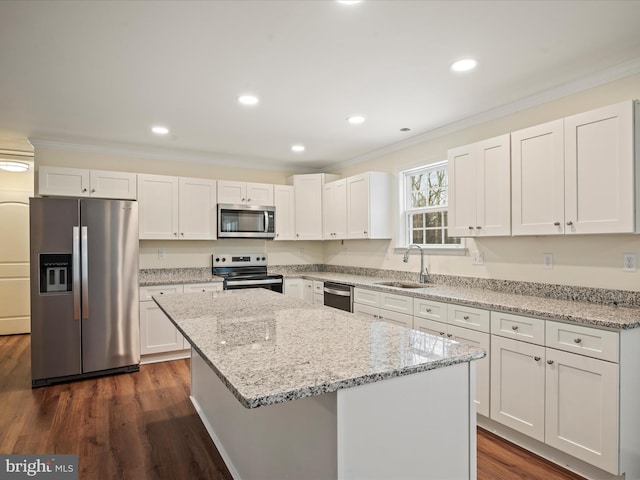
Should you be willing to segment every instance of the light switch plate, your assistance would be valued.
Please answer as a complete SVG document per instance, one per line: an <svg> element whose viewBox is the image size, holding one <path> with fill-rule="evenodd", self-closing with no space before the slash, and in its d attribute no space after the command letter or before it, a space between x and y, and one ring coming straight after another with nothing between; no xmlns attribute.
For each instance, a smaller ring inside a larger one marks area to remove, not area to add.
<svg viewBox="0 0 640 480"><path fill-rule="evenodd" d="M553 267L553 254L551 253L544 253L543 256L543 268L546 269L552 269Z"/></svg>
<svg viewBox="0 0 640 480"><path fill-rule="evenodd" d="M484 265L484 257L482 252L473 252L472 255L472 264L475 265Z"/></svg>
<svg viewBox="0 0 640 480"><path fill-rule="evenodd" d="M624 253L623 256L623 271L628 272L636 272L637 270L637 258L636 254L632 253Z"/></svg>

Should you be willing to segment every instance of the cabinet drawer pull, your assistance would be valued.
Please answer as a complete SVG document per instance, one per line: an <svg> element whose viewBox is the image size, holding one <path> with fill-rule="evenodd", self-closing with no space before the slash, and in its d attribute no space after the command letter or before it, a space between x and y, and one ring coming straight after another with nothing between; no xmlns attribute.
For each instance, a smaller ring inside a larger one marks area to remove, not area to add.
<svg viewBox="0 0 640 480"><path fill-rule="evenodd" d="M555 362L553 360L547 360L547 364L551 365Z"/></svg>
<svg viewBox="0 0 640 480"><path fill-rule="evenodd" d="M83 187L82 192L87 192L87 190L88 189L84 188Z"/></svg>
<svg viewBox="0 0 640 480"><path fill-rule="evenodd" d="M576 344L580 344L582 342L581 338L575 338L574 341Z"/></svg>
<svg viewBox="0 0 640 480"><path fill-rule="evenodd" d="M248 197L247 202L250 203L251 201L250 197L249 199Z"/></svg>
<svg viewBox="0 0 640 480"><path fill-rule="evenodd" d="M540 361L541 357L539 356L534 356L534 359L536 362Z"/></svg>
<svg viewBox="0 0 640 480"><path fill-rule="evenodd" d="M478 230L481 230L483 228L480 226L476 226L477 231Z"/></svg>
<svg viewBox="0 0 640 480"><path fill-rule="evenodd" d="M466 316L463 316L464 321L465 320L469 320L469 316L468 315L464 315Z"/></svg>
<svg viewBox="0 0 640 480"><path fill-rule="evenodd" d="M445 332L439 332L439 335L444 336L445 334Z"/></svg>
<svg viewBox="0 0 640 480"><path fill-rule="evenodd" d="M447 334L447 337L450 338L454 335L452 334Z"/></svg>
<svg viewBox="0 0 640 480"><path fill-rule="evenodd" d="M468 226L469 231L470 230L473 230L474 227L472 226Z"/></svg>
<svg viewBox="0 0 640 480"><path fill-rule="evenodd" d="M429 313L433 310L431 308L427 308L426 311L428 313Z"/></svg>
<svg viewBox="0 0 640 480"><path fill-rule="evenodd" d="M573 224L573 222L571 221L569 221L565 224L568 226L572 226Z"/></svg>
<svg viewBox="0 0 640 480"><path fill-rule="evenodd" d="M557 227L559 227L561 225L560 222L555 221L553 225Z"/></svg>
<svg viewBox="0 0 640 480"><path fill-rule="evenodd" d="M511 327L513 331L517 331L518 330L518 326L516 325L514 325Z"/></svg>

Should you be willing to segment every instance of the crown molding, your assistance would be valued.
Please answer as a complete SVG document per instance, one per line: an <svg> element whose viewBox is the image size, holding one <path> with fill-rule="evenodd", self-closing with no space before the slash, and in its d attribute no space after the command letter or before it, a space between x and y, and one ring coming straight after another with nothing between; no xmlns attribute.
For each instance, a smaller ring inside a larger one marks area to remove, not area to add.
<svg viewBox="0 0 640 480"><path fill-rule="evenodd" d="M154 160L188 163L195 163L240 168L282 171L289 171L297 173L319 173L321 169L301 166L290 162L284 162L230 154L224 154L213 152L202 152L187 150L148 147L113 143L106 143L102 141L42 138L30 138L29 142L36 148L44 148L56 150L82 152L104 155L127 157L135 157Z"/></svg>
<svg viewBox="0 0 640 480"><path fill-rule="evenodd" d="M639 58L596 73L546 90L496 108L485 111L450 124L444 125L412 137L369 152L351 159L326 166L322 171L327 172L358 164L373 159L468 128L544 104L551 101L555 100L640 73L640 58Z"/></svg>

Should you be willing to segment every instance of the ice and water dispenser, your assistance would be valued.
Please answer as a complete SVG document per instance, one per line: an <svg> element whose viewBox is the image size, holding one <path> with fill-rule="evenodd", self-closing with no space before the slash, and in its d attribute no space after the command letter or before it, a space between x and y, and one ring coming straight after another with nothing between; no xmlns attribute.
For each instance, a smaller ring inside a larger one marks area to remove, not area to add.
<svg viewBox="0 0 640 480"><path fill-rule="evenodd" d="M72 289L72 254L39 254L39 260L40 282L40 293L51 293L70 292Z"/></svg>

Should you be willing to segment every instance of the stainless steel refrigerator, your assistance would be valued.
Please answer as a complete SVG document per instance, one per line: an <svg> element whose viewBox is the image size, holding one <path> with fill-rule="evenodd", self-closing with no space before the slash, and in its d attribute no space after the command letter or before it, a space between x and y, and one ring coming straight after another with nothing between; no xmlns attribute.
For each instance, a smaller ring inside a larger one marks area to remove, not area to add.
<svg viewBox="0 0 640 480"><path fill-rule="evenodd" d="M138 206L136 201L66 198L30 198L31 345L32 388L88 376L139 370L140 355L138 287Z"/></svg>

